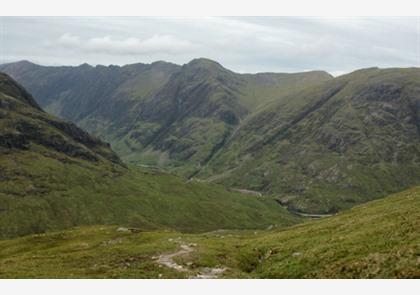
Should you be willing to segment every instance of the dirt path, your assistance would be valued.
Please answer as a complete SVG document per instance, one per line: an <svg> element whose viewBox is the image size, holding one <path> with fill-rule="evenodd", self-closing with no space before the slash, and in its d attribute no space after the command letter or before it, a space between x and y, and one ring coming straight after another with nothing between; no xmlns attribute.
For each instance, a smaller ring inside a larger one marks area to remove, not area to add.
<svg viewBox="0 0 420 295"><path fill-rule="evenodd" d="M181 244L180 247L181 249L175 253L163 254L159 256L156 262L161 265L171 268L179 272L190 272L191 270L177 263L173 259L174 257L186 255L194 251L194 248L190 245L185 244ZM204 267L197 273L188 277L190 279L215 279L227 269L225 268L214 268Z"/></svg>
<svg viewBox="0 0 420 295"><path fill-rule="evenodd" d="M184 255L191 253L194 249L191 247L185 244L181 244L181 250L178 251L174 253L160 255L157 261L157 263L176 270L182 272L188 271L183 266L176 263L173 259L174 257Z"/></svg>

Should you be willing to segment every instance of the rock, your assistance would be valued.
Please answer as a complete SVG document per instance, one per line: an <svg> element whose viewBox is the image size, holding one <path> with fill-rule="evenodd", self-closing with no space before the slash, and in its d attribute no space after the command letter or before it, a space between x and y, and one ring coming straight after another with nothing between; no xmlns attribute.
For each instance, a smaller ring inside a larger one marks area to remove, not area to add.
<svg viewBox="0 0 420 295"><path fill-rule="evenodd" d="M200 279L217 279L219 275L226 271L226 268L213 268L205 267L195 276L189 278Z"/></svg>
<svg viewBox="0 0 420 295"><path fill-rule="evenodd" d="M117 238L115 239L102 242L103 247L104 246L108 246L117 244L122 243L124 239L122 238Z"/></svg>
<svg viewBox="0 0 420 295"><path fill-rule="evenodd" d="M138 233L143 232L143 230L138 228L129 228L130 232L133 233Z"/></svg>

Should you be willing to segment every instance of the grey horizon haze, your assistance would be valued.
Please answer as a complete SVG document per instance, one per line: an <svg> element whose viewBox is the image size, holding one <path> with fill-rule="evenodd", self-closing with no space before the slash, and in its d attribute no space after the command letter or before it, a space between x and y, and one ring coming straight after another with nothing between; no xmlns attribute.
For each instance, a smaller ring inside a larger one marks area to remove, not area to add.
<svg viewBox="0 0 420 295"><path fill-rule="evenodd" d="M78 65L83 63L109 65L121 65L133 63L149 63L160 60L182 64L199 57L209 58L236 72L297 72L313 70L325 70L336 76L361 68L372 67L420 67L420 17L354 17L350 18L294 17L102 17L0 17L0 63L5 63L25 60L44 65Z"/></svg>

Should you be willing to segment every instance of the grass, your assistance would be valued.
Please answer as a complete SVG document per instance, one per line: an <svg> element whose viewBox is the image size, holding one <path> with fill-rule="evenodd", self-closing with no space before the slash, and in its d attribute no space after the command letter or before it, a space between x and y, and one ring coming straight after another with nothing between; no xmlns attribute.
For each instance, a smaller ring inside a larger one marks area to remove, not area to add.
<svg viewBox="0 0 420 295"><path fill-rule="evenodd" d="M84 277L95 278L157 278L159 273L164 273L165 277L172 278L181 277L174 271L162 269L150 258L162 251L171 251L175 249L175 245L171 244L168 240L175 237L176 233L164 232L149 232L138 234L132 234L116 231L117 227L96 226L94 227L86 227L48 234L41 234L20 238L16 240L2 242L0 277L5 278L80 278ZM16 259L21 253L25 253L22 257Z"/></svg>
<svg viewBox="0 0 420 295"><path fill-rule="evenodd" d="M290 199L289 208L305 212L320 213L336 212L419 184L420 170L420 151L418 127L418 115L415 111L418 104L420 71L414 67L409 69L370 69L360 70L302 90L271 103L251 114L234 135L208 164L202 168L196 177L206 179L219 175L217 182L230 186L252 189Z"/></svg>
<svg viewBox="0 0 420 295"><path fill-rule="evenodd" d="M194 182L188 183L182 178L159 172L134 168L126 169L108 162L93 163L86 161L69 158L59 153L55 154L58 159L42 155L47 152L38 146L39 151L21 151L0 158L3 180L0 186L0 237L4 238L88 224L121 224L151 229L162 229L169 228L185 231L197 232L223 228L230 229L264 228L270 225L284 226L296 223L298 219L279 206L270 198L262 198L228 191L220 185Z"/></svg>
<svg viewBox="0 0 420 295"><path fill-rule="evenodd" d="M268 278L280 277L285 278L407 278L420 277L420 215L418 211L420 204L420 189L416 188L386 198L353 208L334 217L298 225L286 230L272 233L257 239L256 248L248 246L249 256L253 257L258 254L265 258L251 271L259 277Z"/></svg>
<svg viewBox="0 0 420 295"><path fill-rule="evenodd" d="M257 231L216 231L198 234L188 234L169 231L135 232L119 232L116 226L101 226L83 227L65 231L34 235L11 240L0 241L0 277L5 278L186 278L199 272L205 267L227 267L221 278L420 278L420 218L418 210L420 203L420 188L417 187L388 197L359 206L329 218L307 222L284 229ZM174 259L181 264L189 271L181 272L159 265L156 261L157 256L163 253L175 253L179 248L179 243L197 243L192 254Z"/></svg>

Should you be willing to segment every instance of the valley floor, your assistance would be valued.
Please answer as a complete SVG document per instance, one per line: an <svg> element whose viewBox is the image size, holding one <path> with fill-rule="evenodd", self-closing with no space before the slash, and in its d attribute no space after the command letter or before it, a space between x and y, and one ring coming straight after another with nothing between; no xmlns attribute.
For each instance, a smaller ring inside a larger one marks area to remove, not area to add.
<svg viewBox="0 0 420 295"><path fill-rule="evenodd" d="M198 234L188 234L172 231L142 231L138 229L113 226L95 226L75 228L70 230L27 236L11 240L0 241L0 278L7 278L420 278L420 188L413 189L357 207L334 216L318 220L313 220L284 229L256 231L233 231L221 230Z"/></svg>

